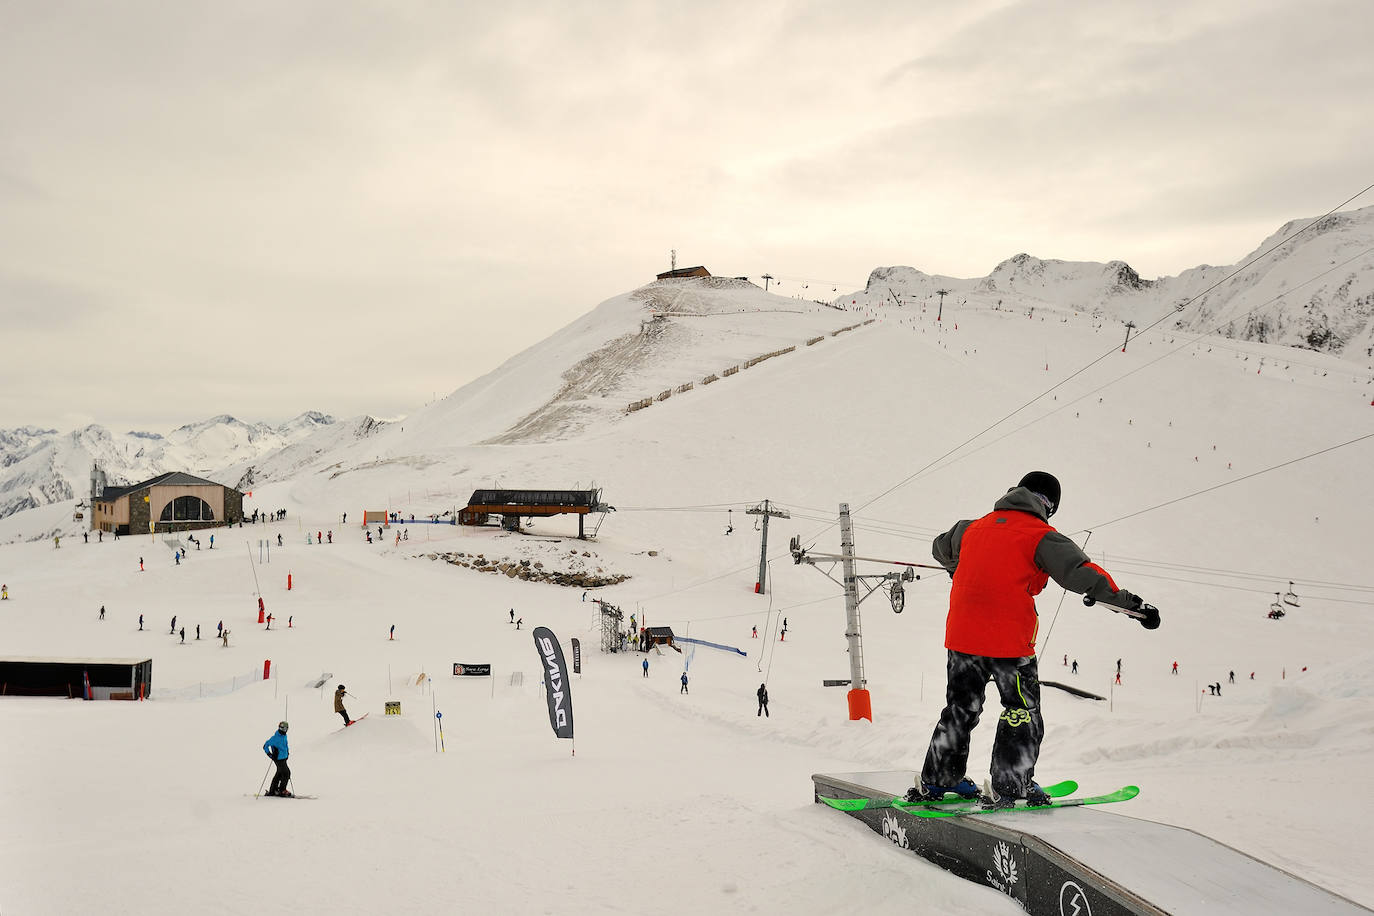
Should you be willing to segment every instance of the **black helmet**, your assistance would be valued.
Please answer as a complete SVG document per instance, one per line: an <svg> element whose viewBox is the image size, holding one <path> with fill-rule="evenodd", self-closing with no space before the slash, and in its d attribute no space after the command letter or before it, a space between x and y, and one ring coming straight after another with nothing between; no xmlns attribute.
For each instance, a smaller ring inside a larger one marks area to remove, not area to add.
<svg viewBox="0 0 1374 916"><path fill-rule="evenodd" d="M337 684L337 689L341 691L345 690L345 686L341 684L339 684L338 686Z"/></svg>
<svg viewBox="0 0 1374 916"><path fill-rule="evenodd" d="M1040 496L1047 502L1047 517L1053 516L1059 507L1061 496L1061 489L1059 481L1053 475L1043 471L1032 471L1024 476L1017 485L1023 487Z"/></svg>

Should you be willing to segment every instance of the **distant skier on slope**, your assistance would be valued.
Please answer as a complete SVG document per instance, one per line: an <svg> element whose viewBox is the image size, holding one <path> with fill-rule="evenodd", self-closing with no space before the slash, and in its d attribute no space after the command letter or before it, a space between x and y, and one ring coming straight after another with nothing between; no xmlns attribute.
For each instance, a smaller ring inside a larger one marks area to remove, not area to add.
<svg viewBox="0 0 1374 916"><path fill-rule="evenodd" d="M1039 623L1033 598L1052 578L1064 588L1121 609L1150 630L1159 627L1159 611L1121 588L1074 543L1047 523L1060 506L1060 481L1043 470L1028 473L980 519L960 521L932 542L932 555L953 577L946 631L947 665L947 702L932 735L918 783L906 793L909 800L940 798L950 791L968 799L979 795L979 787L965 775L971 732L979 720L989 680L996 684L1003 707L993 744L990 774L994 802L1008 805L1021 798L1034 805L1048 804L1049 798L1033 778L1044 730L1034 641Z"/></svg>
<svg viewBox="0 0 1374 916"><path fill-rule="evenodd" d="M769 697L766 684L761 684L756 693L758 701L758 711L755 716L763 716L770 717L768 709Z"/></svg>
<svg viewBox="0 0 1374 916"><path fill-rule="evenodd" d="M287 789L291 774L288 764L289 750L287 738L288 722L284 720L278 723L277 731L263 744L263 750L275 763L276 771L266 795L272 796L291 797L292 793Z"/></svg>

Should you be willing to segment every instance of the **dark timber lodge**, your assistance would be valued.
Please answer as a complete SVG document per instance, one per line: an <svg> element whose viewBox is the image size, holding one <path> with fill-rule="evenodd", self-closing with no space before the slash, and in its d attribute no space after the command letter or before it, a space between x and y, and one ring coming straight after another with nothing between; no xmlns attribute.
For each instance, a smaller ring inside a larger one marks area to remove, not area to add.
<svg viewBox="0 0 1374 916"><path fill-rule="evenodd" d="M231 525L243 517L243 494L238 490L182 472L170 472L131 486L106 487L104 473L97 467L92 470L92 529L124 535L151 532L174 532Z"/></svg>
<svg viewBox="0 0 1374 916"><path fill-rule="evenodd" d="M547 517L566 513L578 515L578 538L585 538L584 519L587 514L614 511L613 507L604 505L600 500L601 489L577 490L491 490L475 490L467 506L459 512L459 523L465 525L486 525L492 515L500 515L502 528L509 531L519 531L521 517Z"/></svg>

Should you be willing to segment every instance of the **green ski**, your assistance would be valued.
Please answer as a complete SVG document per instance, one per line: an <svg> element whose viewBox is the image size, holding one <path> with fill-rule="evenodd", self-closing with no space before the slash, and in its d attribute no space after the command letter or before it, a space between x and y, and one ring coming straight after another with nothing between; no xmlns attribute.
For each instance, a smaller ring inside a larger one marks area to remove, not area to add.
<svg viewBox="0 0 1374 916"><path fill-rule="evenodd" d="M964 816L971 815L992 815L1017 812L1040 811L1057 808L1104 804L1127 801L1137 796L1141 790L1136 786L1129 785L1110 793L1093 796L1054 798L1050 805L1030 807L1019 801L1014 807L985 807L981 804L974 803L958 808L917 808L911 812L917 816L927 818Z"/></svg>
<svg viewBox="0 0 1374 916"><path fill-rule="evenodd" d="M836 798L818 795L819 800L835 809L849 812L893 807L904 809L922 808L941 805L964 804L979 804L979 799L967 799L957 795L947 794L944 798L935 800L908 802L902 797L896 797L885 799L863 798ZM1069 796L1078 789L1078 784L1071 779L1044 788L1046 793L1053 798Z"/></svg>

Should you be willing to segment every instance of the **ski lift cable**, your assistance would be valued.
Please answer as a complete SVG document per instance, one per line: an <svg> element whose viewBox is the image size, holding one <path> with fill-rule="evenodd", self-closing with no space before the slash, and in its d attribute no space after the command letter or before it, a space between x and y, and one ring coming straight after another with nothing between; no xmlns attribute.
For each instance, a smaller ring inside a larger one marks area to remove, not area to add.
<svg viewBox="0 0 1374 916"><path fill-rule="evenodd" d="M1113 567L1142 566L1148 568L1161 568L1214 575L1231 578L1260 580L1268 582L1274 579L1273 573L1258 573L1187 564L1169 563L1149 560L1117 554L1113 556ZM1294 584L1301 584L1306 588L1329 588L1343 590L1374 591L1374 585L1358 585L1324 580L1299 578L1290 581L1290 591Z"/></svg>
<svg viewBox="0 0 1374 916"><path fill-rule="evenodd" d="M1226 323L1247 316L1321 278L1326 275L1374 252L1374 248L1369 248L1257 305L1246 312L1235 316L1173 349L1083 393L1077 397L1049 410L1041 416L967 451L950 460L944 460L960 450L963 446L957 447L918 471L912 478L953 466L973 455L1054 416L1080 402L1184 350L1197 345L1207 337L1216 333ZM980 433L966 441L965 445L973 441L984 433ZM1351 371L1351 378L1359 377L1361 373ZM1040 395L1051 393L1053 387Z"/></svg>
<svg viewBox="0 0 1374 916"><path fill-rule="evenodd" d="M1092 367L1118 352L1118 348L1114 344L1110 349L1019 406L916 471L899 481L858 507L860 511L910 482L928 470L1018 414L1045 396L1060 388ZM1148 330L1169 319L1242 272L1297 236L1306 232L1327 216L1373 189L1374 184L1370 184L1335 207L1296 230L1236 268L1200 292L1190 297L1179 307L1166 313L1143 330Z"/></svg>
<svg viewBox="0 0 1374 916"><path fill-rule="evenodd" d="M1090 526L1095 529L1120 522L1218 490L1328 453L1373 438L1374 432L1366 434L1280 463L1261 470L1148 507Z"/></svg>
<svg viewBox="0 0 1374 916"><path fill-rule="evenodd" d="M1133 574L1163 579L1201 584L1209 584L1196 580L1165 576L1148 572L1152 569L1177 571L1221 578L1250 579L1267 583L1274 581L1273 573L1249 572L1191 564L1184 564L1120 555L1113 555L1113 565L1125 569L1135 568ZM1374 585L1366 585L1305 578L1291 580L1308 588L1316 588L1365 592L1374 592ZM878 532L893 540L905 540L925 543L940 532L936 529L930 529L931 535L911 535L884 531L866 526L856 526L856 530ZM1263 593L1266 589L1257 589L1240 586L1219 586ZM794 518L812 519L823 522L827 519L795 514Z"/></svg>
<svg viewBox="0 0 1374 916"><path fill-rule="evenodd" d="M1273 593L1272 589L1254 588L1241 585L1236 585L1193 579L1149 573L1133 572L1133 576L1143 578L1175 582L1217 589L1239 591L1251 594L1268 594ZM1324 596L1306 595L1306 600L1311 601L1353 604L1357 605L1374 607L1374 600L1362 600L1355 598L1345 598Z"/></svg>

